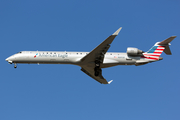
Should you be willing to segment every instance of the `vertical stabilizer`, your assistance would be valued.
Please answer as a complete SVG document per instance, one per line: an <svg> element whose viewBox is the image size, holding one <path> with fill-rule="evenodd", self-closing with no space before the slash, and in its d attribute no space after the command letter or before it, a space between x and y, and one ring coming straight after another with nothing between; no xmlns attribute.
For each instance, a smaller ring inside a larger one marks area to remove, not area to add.
<svg viewBox="0 0 180 120"><path fill-rule="evenodd" d="M155 60L159 60L160 55L161 55L165 48L165 46L159 45L157 44L160 42L157 42L150 50L143 54L146 59Z"/></svg>
<svg viewBox="0 0 180 120"><path fill-rule="evenodd" d="M171 55L171 52L169 47L171 44L170 43L175 37L176 39L176 36L172 36L167 39L161 42L157 42L150 50L142 54L145 55L142 57L147 59L154 60L160 60L161 59L160 56L161 55L163 51L168 55Z"/></svg>

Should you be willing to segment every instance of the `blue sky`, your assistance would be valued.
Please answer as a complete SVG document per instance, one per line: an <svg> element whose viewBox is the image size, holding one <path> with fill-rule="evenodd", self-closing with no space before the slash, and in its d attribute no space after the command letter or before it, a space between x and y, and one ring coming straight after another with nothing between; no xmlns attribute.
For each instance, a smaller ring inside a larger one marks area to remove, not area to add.
<svg viewBox="0 0 180 120"><path fill-rule="evenodd" d="M72 0L34 0L28 1L20 0L16 1L12 0L0 1L0 43L1 57L0 96L0 119L3 120L88 120L110 120L114 119L119 120L180 120L180 90L179 63L180 55L179 57L180 15L180 1L176 0L153 0L149 1L139 0L134 1L132 0L121 1L117 0L98 0L94 1ZM144 51L148 50L153 46L155 42L161 41L173 35L178 35L171 43L171 50L173 55L169 56L163 53L162 56L164 59L158 62L152 63L142 66L120 66L103 69L103 76L108 80L115 80L109 85L104 85L100 84L82 72L80 71L80 67L71 65L52 65L18 64L18 68L14 70L13 65L8 64L4 59L17 52L27 50L32 51L40 50L55 51L90 51L93 49L110 35L116 31L119 27L123 27L120 33L113 42L109 51L116 52L126 52L127 47L136 47Z"/></svg>

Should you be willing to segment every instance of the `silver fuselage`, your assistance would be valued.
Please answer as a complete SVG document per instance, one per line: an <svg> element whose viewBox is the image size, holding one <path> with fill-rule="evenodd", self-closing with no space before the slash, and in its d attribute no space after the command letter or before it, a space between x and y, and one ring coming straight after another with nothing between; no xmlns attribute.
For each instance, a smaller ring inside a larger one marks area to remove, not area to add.
<svg viewBox="0 0 180 120"><path fill-rule="evenodd" d="M100 44L90 52L66 52L56 51L23 51L18 53L11 56L6 59L10 64L14 63L14 68L17 68L16 64L18 63L37 64L70 64L77 65L81 67L81 71L97 81L103 84L109 84L113 81L112 80L108 82L103 76L102 73L102 68L113 67L113 66L122 65L134 65L138 66L157 61L162 60L162 57L160 57L163 51L170 56L171 52L169 48L170 42L177 36L172 36L165 40L161 42L157 42L149 51L145 52L142 51L137 48L129 47L127 48L127 52L125 53L113 52L107 52L110 47L110 45L113 41L114 39L119 33L122 28L121 26L119 29L107 38Z"/></svg>
<svg viewBox="0 0 180 120"><path fill-rule="evenodd" d="M52 51L22 51L11 56L6 59L9 63L16 63L41 64L71 64L80 66L84 66L86 63L81 62L81 59L89 53L90 52L70 52ZM101 68L112 67L112 66L121 65L135 65L136 63L136 61L143 60L145 60L139 56L137 57L129 56L125 53L111 52L106 52L104 60L102 65L101 63ZM93 62L92 64L94 64Z"/></svg>

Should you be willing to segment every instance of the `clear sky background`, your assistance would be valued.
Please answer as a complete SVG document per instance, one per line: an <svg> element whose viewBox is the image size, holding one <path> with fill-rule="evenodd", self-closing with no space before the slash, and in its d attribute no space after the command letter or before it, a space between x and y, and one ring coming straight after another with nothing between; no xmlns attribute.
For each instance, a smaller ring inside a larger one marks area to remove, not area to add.
<svg viewBox="0 0 180 120"><path fill-rule="evenodd" d="M180 50L180 0L153 0L149 1L139 0L127 0L123 1L117 0L96 0L94 1L80 0L8 0L4 1L0 0L0 49L1 53L0 60L0 120L180 120ZM108 81L112 79L115 80L109 85L104 85L99 83L80 71L80 67L71 65L54 65L18 64L18 68L14 69L13 65L8 64L5 60L7 57L20 51L85 51L87 52L92 50L110 35L116 31L119 27L123 27L121 31L111 45L110 52L126 52L127 47L136 47L144 51L149 50L156 42L161 41L173 35L178 35L171 43L171 50L173 55L169 56L163 53L162 56L164 60L142 66L119 66L103 69L103 75Z"/></svg>

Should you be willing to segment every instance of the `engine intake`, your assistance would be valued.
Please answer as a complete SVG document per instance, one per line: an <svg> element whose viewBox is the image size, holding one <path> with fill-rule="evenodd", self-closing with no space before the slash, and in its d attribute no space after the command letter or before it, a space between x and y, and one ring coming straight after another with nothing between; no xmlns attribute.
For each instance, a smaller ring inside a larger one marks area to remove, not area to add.
<svg viewBox="0 0 180 120"><path fill-rule="evenodd" d="M131 56L133 56L142 55L143 51L138 49L139 48L128 47L127 50L127 54Z"/></svg>

